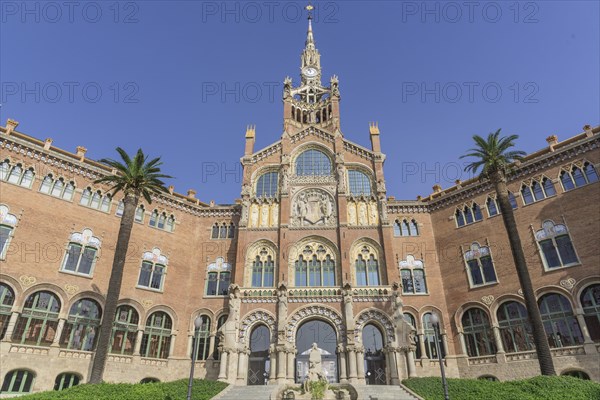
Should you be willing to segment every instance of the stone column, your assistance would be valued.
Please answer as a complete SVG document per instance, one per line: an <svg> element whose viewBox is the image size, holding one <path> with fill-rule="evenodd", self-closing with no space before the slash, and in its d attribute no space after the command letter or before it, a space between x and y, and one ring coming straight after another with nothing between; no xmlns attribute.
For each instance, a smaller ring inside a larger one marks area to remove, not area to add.
<svg viewBox="0 0 600 400"><path fill-rule="evenodd" d="M357 378L360 383L363 384L365 383L365 378L364 357L364 349L361 348L356 350L356 354L357 374Z"/></svg>
<svg viewBox="0 0 600 400"><path fill-rule="evenodd" d="M222 349L220 367L218 378L218 380L222 381L226 381L227 377L227 369L229 350Z"/></svg>
<svg viewBox="0 0 600 400"><path fill-rule="evenodd" d="M398 372L398 366L396 360L396 349L394 348L389 348L386 353L386 360L388 360L389 369L390 371L390 377L391 383L392 385L396 385L400 384Z"/></svg>
<svg viewBox="0 0 600 400"><path fill-rule="evenodd" d="M213 359L214 361L215 343L215 334L211 334L209 340L209 354L208 359Z"/></svg>
<svg viewBox="0 0 600 400"><path fill-rule="evenodd" d="M277 353L275 348L271 347L269 351L270 357L269 381L271 383L275 382L277 371Z"/></svg>
<svg viewBox="0 0 600 400"><path fill-rule="evenodd" d="M424 359L428 359L425 343L424 339L424 335L425 334L422 333L418 334L418 339L419 343L418 344L420 348L421 352L421 358Z"/></svg>
<svg viewBox="0 0 600 400"><path fill-rule="evenodd" d="M440 335L441 337L441 345L443 345L443 354L445 355L444 358L449 354L448 344L447 340L447 336L446 332L445 332Z"/></svg>
<svg viewBox="0 0 600 400"><path fill-rule="evenodd" d="M134 346L134 350L133 355L136 356L140 356L141 345L143 337L144 332L143 330L139 330L137 331L136 340Z"/></svg>
<svg viewBox="0 0 600 400"><path fill-rule="evenodd" d="M1 340L4 342L10 342L12 341L12 337L18 318L20 314L17 312L12 312L6 330L4 338Z"/></svg>
<svg viewBox="0 0 600 400"><path fill-rule="evenodd" d="M289 383L294 383L295 381L295 373L294 375L295 367L295 359L296 351L294 348L290 348L286 350L287 358L287 379Z"/></svg>
<svg viewBox="0 0 600 400"><path fill-rule="evenodd" d="M592 344L594 343L592 339L586 324L584 316L583 310L579 309L576 309L576 317L581 329L584 339L584 343L587 344ZM11 318L12 320L12 315Z"/></svg>
<svg viewBox="0 0 600 400"><path fill-rule="evenodd" d="M417 376L416 371L415 360L414 355L414 351L410 350L406 351L406 356L408 371L409 378Z"/></svg>
<svg viewBox="0 0 600 400"><path fill-rule="evenodd" d="M338 345L337 351L338 355L339 372L340 382L341 383L347 383L348 381L346 366L346 357L345 352L342 345Z"/></svg>
<svg viewBox="0 0 600 400"><path fill-rule="evenodd" d="M245 385L247 376L248 366L248 356L250 352L249 350L240 350L238 360L237 383L239 385Z"/></svg>
<svg viewBox="0 0 600 400"><path fill-rule="evenodd" d="M463 332L459 332L459 338L461 346L462 352L462 354L466 356L468 354L467 351L466 344Z"/></svg>
<svg viewBox="0 0 600 400"><path fill-rule="evenodd" d="M505 352L501 338L500 330L498 326L494 325L495 326L492 326L495 344L497 349L497 353L500 354L504 354Z"/></svg>
<svg viewBox="0 0 600 400"><path fill-rule="evenodd" d="M277 352L277 379L279 383L283 383L287 376L287 366L286 353L284 348L279 348Z"/></svg>
<svg viewBox="0 0 600 400"><path fill-rule="evenodd" d="M169 351L168 358L174 357L173 356L173 355L175 347L175 341L177 336L176 334L172 334L171 337Z"/></svg>
<svg viewBox="0 0 600 400"><path fill-rule="evenodd" d="M55 336L51 345L53 347L58 347L60 343L60 339L62 335L62 331L63 331L66 320L64 318L60 318L58 321L57 327L56 331Z"/></svg>
<svg viewBox="0 0 600 400"><path fill-rule="evenodd" d="M350 383L356 383L357 381L357 363L356 354L355 350L352 348L348 350L349 370L349 375L348 377L350 381Z"/></svg>

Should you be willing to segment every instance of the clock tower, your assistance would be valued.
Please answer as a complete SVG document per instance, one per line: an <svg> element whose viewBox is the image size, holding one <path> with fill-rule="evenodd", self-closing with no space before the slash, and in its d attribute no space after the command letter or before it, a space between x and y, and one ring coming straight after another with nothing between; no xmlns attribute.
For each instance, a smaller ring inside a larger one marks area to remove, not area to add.
<svg viewBox="0 0 600 400"><path fill-rule="evenodd" d="M296 87L293 86L291 77L285 77L283 97L284 105L284 119L285 131L291 134L304 129L309 125L315 125L319 128L334 133L339 133L339 106L340 96L338 86L339 82L337 76L333 76L330 81L330 86L326 87L322 85L322 72L320 54L316 47L312 25L311 5L309 6L308 29L304 48L301 55L300 78L300 85Z"/></svg>

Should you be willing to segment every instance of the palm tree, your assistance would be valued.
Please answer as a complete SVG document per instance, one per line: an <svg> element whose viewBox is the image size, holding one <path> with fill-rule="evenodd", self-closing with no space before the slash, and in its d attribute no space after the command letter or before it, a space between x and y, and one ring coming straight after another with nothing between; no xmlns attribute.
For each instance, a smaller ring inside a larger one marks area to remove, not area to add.
<svg viewBox="0 0 600 400"><path fill-rule="evenodd" d="M512 207L509 200L507 181L508 167L515 161L520 161L526 153L522 151L508 150L514 147L518 134L500 138L500 128L494 133L489 133L487 140L478 135L473 136L476 146L460 158L471 157L477 159L465 167L465 171L476 174L481 167L480 179L488 179L494 186L503 220L508 236L513 258L522 290L529 318L533 331L533 337L542 375L556 375L547 339L528 270Z"/></svg>
<svg viewBox="0 0 600 400"><path fill-rule="evenodd" d="M125 262L136 210L141 196L150 204L152 200L150 195L166 192L165 185L161 179L171 177L160 173L160 157L148 161L148 157L140 148L132 159L122 148L117 146L116 150L120 155L123 162L110 159L103 159L99 161L112 168L116 173L108 175L96 180L95 184L101 183L111 185L111 192L113 196L118 192L122 192L124 196L123 201L124 208L120 224L104 310L104 316L100 328L98 340L90 376L89 383L102 383L103 375L111 337L113 323L119 298Z"/></svg>

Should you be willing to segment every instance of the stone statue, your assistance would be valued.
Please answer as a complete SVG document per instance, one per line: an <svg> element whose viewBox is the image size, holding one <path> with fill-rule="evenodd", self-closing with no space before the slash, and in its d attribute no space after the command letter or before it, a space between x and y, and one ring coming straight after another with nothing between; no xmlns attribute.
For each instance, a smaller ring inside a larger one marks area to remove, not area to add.
<svg viewBox="0 0 600 400"><path fill-rule="evenodd" d="M238 285L232 284L229 287L229 311L228 318L219 331L218 334L223 349L231 349L235 348L236 344L237 329L239 328L240 310L241 301L240 294L240 290Z"/></svg>
<svg viewBox="0 0 600 400"><path fill-rule="evenodd" d="M260 224L261 227L268 227L269 223L269 205L264 203L261 207Z"/></svg>
<svg viewBox="0 0 600 400"><path fill-rule="evenodd" d="M388 221L387 198L386 200L385 196L382 196L380 199L380 203L381 207L380 214L381 221L385 223L386 222Z"/></svg>
<svg viewBox="0 0 600 400"><path fill-rule="evenodd" d="M348 205L348 223L351 225L356 225L357 223L356 207L355 203L351 202L349 202Z"/></svg>
<svg viewBox="0 0 600 400"><path fill-rule="evenodd" d="M257 204L253 204L251 205L250 218L250 227L258 227L259 217L259 211L258 206Z"/></svg>
<svg viewBox="0 0 600 400"><path fill-rule="evenodd" d="M278 226L279 216L279 204L277 203L273 203L271 206L271 222L270 226L273 227L274 227Z"/></svg>
<svg viewBox="0 0 600 400"><path fill-rule="evenodd" d="M376 220L378 219L377 204L374 200L369 203L369 224L372 225L376 225L378 221Z"/></svg>
<svg viewBox="0 0 600 400"><path fill-rule="evenodd" d="M281 284L278 289L278 331L284 331L286 323L287 315L287 308L288 304L287 289L285 285Z"/></svg>
<svg viewBox="0 0 600 400"><path fill-rule="evenodd" d="M360 201L358 204L358 225L366 225L368 224L367 217L367 207L365 203L366 202Z"/></svg>
<svg viewBox="0 0 600 400"><path fill-rule="evenodd" d="M286 99L290 98L291 96L292 79L290 77L286 77L284 80L284 85L283 98Z"/></svg>
<svg viewBox="0 0 600 400"><path fill-rule="evenodd" d="M346 190L345 167L341 164L338 164L337 169L338 189L339 193L344 193Z"/></svg>
<svg viewBox="0 0 600 400"><path fill-rule="evenodd" d="M344 311L344 315L346 322L346 330L353 330L355 327L354 319L353 306L352 290L350 285L346 284L344 287L343 294Z"/></svg>
<svg viewBox="0 0 600 400"><path fill-rule="evenodd" d="M308 381L317 381L324 378L322 367L322 358L321 353L316 343L313 343L309 355L309 362Z"/></svg>
<svg viewBox="0 0 600 400"><path fill-rule="evenodd" d="M245 200L242 200L242 212L240 220L240 226L247 226L248 222L249 212L250 203L247 199L243 199Z"/></svg>

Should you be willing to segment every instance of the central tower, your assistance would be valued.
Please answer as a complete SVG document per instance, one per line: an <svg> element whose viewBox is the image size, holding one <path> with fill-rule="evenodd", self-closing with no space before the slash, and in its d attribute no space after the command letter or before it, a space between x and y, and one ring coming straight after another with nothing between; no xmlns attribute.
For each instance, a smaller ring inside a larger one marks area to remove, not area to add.
<svg viewBox="0 0 600 400"><path fill-rule="evenodd" d="M308 125L316 125L321 129L334 133L339 133L339 104L340 98L337 75L331 78L329 87L323 87L322 82L322 71L320 54L316 46L312 26L312 15L309 14L307 35L304 49L301 55L300 78L300 85L294 88L291 77L285 77L283 94L284 108L284 121L285 129L288 133L292 134L303 129Z"/></svg>

